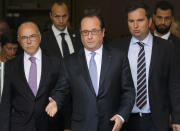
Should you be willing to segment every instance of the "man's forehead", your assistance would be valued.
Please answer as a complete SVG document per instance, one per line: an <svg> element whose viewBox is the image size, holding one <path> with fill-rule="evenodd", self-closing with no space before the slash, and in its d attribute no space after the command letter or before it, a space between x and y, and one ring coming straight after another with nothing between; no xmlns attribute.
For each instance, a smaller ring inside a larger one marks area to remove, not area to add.
<svg viewBox="0 0 180 131"><path fill-rule="evenodd" d="M66 5L64 4L60 5L56 4L54 4L51 10L52 13L68 13L68 9Z"/></svg>
<svg viewBox="0 0 180 131"><path fill-rule="evenodd" d="M161 8L158 8L156 14L162 16L171 16L172 14L171 10L169 9L165 10L159 9Z"/></svg>

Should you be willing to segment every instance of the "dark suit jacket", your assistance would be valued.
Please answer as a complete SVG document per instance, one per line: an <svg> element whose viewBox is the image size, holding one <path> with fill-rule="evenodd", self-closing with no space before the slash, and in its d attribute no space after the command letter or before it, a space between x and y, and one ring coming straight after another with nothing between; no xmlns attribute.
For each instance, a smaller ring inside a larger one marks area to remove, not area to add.
<svg viewBox="0 0 180 131"><path fill-rule="evenodd" d="M42 50L43 50L46 55L51 56L56 56L62 58L62 55L56 39L54 34L52 30L52 28L50 28L50 29L42 33L42 36L41 45L40 45ZM71 29L68 29L68 32L70 36L74 49L75 52L77 52L82 46L80 38L80 34Z"/></svg>
<svg viewBox="0 0 180 131"><path fill-rule="evenodd" d="M48 123L48 119L50 119L46 113L45 108L49 102L48 97L49 97L52 90L55 86L59 74L60 60L55 58L48 57L44 55L42 55L42 67L41 78L37 95L36 98L33 94L29 86L25 76L24 69L24 57L25 56L21 55L14 59L7 62L5 66L5 77L4 88L2 97L1 110L0 114L1 118L0 122L0 130L3 131L49 131Z"/></svg>
<svg viewBox="0 0 180 131"><path fill-rule="evenodd" d="M175 77L174 72L175 74L174 61L174 44L172 44L167 41L157 37L153 36L153 43L151 59L149 75L149 95L150 109L152 113L152 117L154 125L158 130L159 131L168 131L169 123L169 116L171 111L173 117L172 118L173 123L180 123L180 100L179 102L180 96L180 89L179 78ZM111 45L117 48L120 48L126 51L127 55L128 53L129 46L131 38L132 37L128 37L116 41L113 43Z"/></svg>
<svg viewBox="0 0 180 131"><path fill-rule="evenodd" d="M83 48L78 52L64 59L64 67L61 68L62 69L64 68L65 71L60 71L65 73L60 75L61 76L58 82L55 95L53 95L53 99L57 102L59 110L62 107L64 99L67 94L71 94L72 98L72 105L73 109L72 113L71 128L72 131L111 131L114 123L110 123L110 118L117 114L121 115L126 121L132 109L134 102L135 95L134 88L131 75L130 74L130 70L127 58L122 51L110 48L106 48L105 45L103 49L101 70L98 96L97 97L93 88L89 73L85 56L85 53Z"/></svg>

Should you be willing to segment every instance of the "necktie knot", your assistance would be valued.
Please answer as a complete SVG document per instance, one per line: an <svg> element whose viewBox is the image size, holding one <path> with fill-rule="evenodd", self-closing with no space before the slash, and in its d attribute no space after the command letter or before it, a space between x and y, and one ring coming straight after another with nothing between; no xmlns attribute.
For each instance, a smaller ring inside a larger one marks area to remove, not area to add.
<svg viewBox="0 0 180 131"><path fill-rule="evenodd" d="M31 57L28 59L32 62L30 63L35 63L36 62L36 58L35 57Z"/></svg>
<svg viewBox="0 0 180 131"><path fill-rule="evenodd" d="M138 45L142 48L144 48L144 43L142 42L137 42Z"/></svg>
<svg viewBox="0 0 180 131"><path fill-rule="evenodd" d="M96 52L91 52L90 55L91 53L91 57L93 57L93 59L96 54Z"/></svg>
<svg viewBox="0 0 180 131"><path fill-rule="evenodd" d="M64 38L65 37L65 33L60 33L61 37Z"/></svg>

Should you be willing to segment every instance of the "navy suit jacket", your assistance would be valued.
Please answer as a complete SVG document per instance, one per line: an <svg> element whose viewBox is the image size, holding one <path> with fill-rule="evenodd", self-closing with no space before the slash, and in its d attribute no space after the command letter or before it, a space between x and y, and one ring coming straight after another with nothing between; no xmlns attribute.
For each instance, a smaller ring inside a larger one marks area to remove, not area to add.
<svg viewBox="0 0 180 131"><path fill-rule="evenodd" d="M129 66L128 60L124 52L104 46L103 49L101 71L100 75L99 92L97 96L96 96L90 77L85 56L85 53L83 48L78 52L64 59L64 67L60 68L63 69L61 76L58 81L56 91L54 95L53 94L53 98L57 103L60 110L67 95L70 94L72 98L72 108L71 131L108 131L112 130L114 122L113 124L110 120L110 118L117 114L121 115L124 118L125 122L128 118L134 104L134 100L135 96L134 88Z"/></svg>
<svg viewBox="0 0 180 131"><path fill-rule="evenodd" d="M175 61L174 44L171 43L166 40L164 40L155 36L153 36L153 43L151 59L150 65L149 76L149 95L150 109L152 113L152 117L154 126L160 131L168 131L169 127L169 120L170 112L172 115L172 122L175 123L180 123L180 100L179 102L180 96L180 78L178 78L176 74L177 70L177 68L175 68ZM127 37L115 41L111 43L112 46L123 50L126 51L127 56L129 54L128 53L131 37Z"/></svg>

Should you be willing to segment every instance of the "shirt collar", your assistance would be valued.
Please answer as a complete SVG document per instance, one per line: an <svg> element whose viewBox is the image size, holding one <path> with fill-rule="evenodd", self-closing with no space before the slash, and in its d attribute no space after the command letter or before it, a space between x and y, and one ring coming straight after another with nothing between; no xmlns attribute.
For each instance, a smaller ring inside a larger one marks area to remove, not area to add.
<svg viewBox="0 0 180 131"><path fill-rule="evenodd" d="M154 35L163 39L168 40L168 39L170 35L170 31L164 35L160 36L162 37L158 36L156 29L154 32Z"/></svg>
<svg viewBox="0 0 180 131"><path fill-rule="evenodd" d="M100 48L93 52L96 52L96 54L101 55L102 55L103 43ZM91 55L91 52L93 51L90 51L85 48L84 48L86 56L87 55Z"/></svg>
<svg viewBox="0 0 180 131"><path fill-rule="evenodd" d="M151 33L149 31L149 33L143 41L140 42L143 42L145 44L143 45L152 46L153 37ZM137 43L138 42L139 42L138 38L137 40L134 36L132 36L130 44L131 42L132 45L136 45Z"/></svg>
<svg viewBox="0 0 180 131"><path fill-rule="evenodd" d="M53 23L52 27L53 33L54 31L55 36L59 36L60 33L63 33L68 34L67 26L64 30L65 31L61 31L57 29L54 25Z"/></svg>
<svg viewBox="0 0 180 131"><path fill-rule="evenodd" d="M33 56L34 57L38 60L41 60L42 52L40 48L38 50ZM29 60L30 56L31 57L28 53L24 52L24 58L27 60Z"/></svg>

